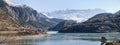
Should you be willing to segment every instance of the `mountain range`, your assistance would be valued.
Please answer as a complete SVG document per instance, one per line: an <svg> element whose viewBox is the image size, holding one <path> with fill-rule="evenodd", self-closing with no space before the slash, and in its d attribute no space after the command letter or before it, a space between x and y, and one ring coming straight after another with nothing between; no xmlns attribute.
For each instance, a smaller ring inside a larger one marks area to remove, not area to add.
<svg viewBox="0 0 120 45"><path fill-rule="evenodd" d="M67 26L63 28L60 30L58 31L61 33L105 33L116 32L120 32L120 11L117 12L113 14L111 13L101 13L94 16L86 21L82 23L73 24L72 26Z"/></svg>
<svg viewBox="0 0 120 45"><path fill-rule="evenodd" d="M46 33L46 31L50 30L59 31L61 33L98 33L115 32L119 32L120 30L120 26L119 22L120 23L119 19L120 15L120 11L117 12L113 14L112 13L108 13L104 10L100 9L93 9L79 10L73 9L59 10L51 12L40 12L40 13L28 6L24 5L20 5L15 3L10 2L6 2L9 0L0 0L0 29L1 33L3 31L10 31L17 32L17 34L21 35L25 35L29 34L29 35L33 34Z"/></svg>
<svg viewBox="0 0 120 45"><path fill-rule="evenodd" d="M106 13L106 11L102 9L81 9L83 10L75 9L67 9L63 10L58 10L51 12L44 12L47 16L51 18L55 18L67 20L73 20L79 22L83 22L87 20L97 14L102 13Z"/></svg>
<svg viewBox="0 0 120 45"><path fill-rule="evenodd" d="M54 26L61 21L64 21L62 19L50 18L49 18L44 15L45 14L39 13L35 10L25 5L11 5L13 4L11 1L12 4L10 4L6 1L8 0L0 0L0 29L1 33L3 31L8 31L19 32L21 34L26 34L27 33L28 34L45 33L45 31L49 30L47 29Z"/></svg>

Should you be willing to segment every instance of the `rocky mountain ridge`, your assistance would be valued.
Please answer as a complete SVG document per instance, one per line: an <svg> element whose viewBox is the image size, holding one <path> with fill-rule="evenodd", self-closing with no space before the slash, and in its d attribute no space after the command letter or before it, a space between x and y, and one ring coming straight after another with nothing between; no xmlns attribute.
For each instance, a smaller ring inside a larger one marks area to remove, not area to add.
<svg viewBox="0 0 120 45"><path fill-rule="evenodd" d="M106 11L102 9L81 9L83 10L77 9L67 9L63 10L59 10L51 12L44 12L47 16L51 18L55 18L67 20L73 20L79 22L83 22L87 20L97 14L102 13L106 13Z"/></svg>
<svg viewBox="0 0 120 45"><path fill-rule="evenodd" d="M58 32L63 33L103 33L116 32L120 32L120 12L119 11L113 14L111 13L102 13L98 14L93 17L82 23L75 24L69 27L65 27Z"/></svg>
<svg viewBox="0 0 120 45"><path fill-rule="evenodd" d="M54 23L52 22L47 21L46 19L49 19L50 21L50 19L46 17L47 18L43 17L42 18L43 14L41 13L39 13L35 10L25 5L23 6L12 6L7 3L3 0L0 0L0 28L1 32L0 33L3 31L12 31L17 33L18 34L19 33L24 35L25 34L32 34L45 33L43 32L47 31L48 28L54 25Z"/></svg>

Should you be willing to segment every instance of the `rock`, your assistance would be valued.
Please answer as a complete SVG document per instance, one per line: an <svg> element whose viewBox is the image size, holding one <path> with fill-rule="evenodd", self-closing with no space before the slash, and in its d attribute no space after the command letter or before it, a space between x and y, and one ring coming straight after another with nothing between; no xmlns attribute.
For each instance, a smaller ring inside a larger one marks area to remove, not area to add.
<svg viewBox="0 0 120 45"><path fill-rule="evenodd" d="M106 45L113 45L113 43L109 43L111 42L104 44Z"/></svg>

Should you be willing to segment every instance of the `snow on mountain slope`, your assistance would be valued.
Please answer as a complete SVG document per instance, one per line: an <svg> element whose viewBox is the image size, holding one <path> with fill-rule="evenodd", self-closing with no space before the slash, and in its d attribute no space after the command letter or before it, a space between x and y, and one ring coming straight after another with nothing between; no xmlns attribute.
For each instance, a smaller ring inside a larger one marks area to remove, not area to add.
<svg viewBox="0 0 120 45"><path fill-rule="evenodd" d="M23 5L10 1L12 0L4 0L5 2L11 6L21 6Z"/></svg>
<svg viewBox="0 0 120 45"><path fill-rule="evenodd" d="M83 22L97 14L101 13L105 13L107 11L100 9L86 9L82 10L72 9L68 9L64 10L59 10L51 12L46 12L46 15L49 17L57 18L61 19L70 20L74 20L78 22Z"/></svg>

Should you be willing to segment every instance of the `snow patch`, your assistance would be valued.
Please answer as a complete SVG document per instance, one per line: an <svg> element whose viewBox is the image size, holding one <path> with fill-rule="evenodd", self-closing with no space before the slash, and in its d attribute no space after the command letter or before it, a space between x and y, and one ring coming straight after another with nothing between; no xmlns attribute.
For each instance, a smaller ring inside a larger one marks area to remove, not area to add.
<svg viewBox="0 0 120 45"><path fill-rule="evenodd" d="M42 14L49 18L54 18L52 16L48 16L47 13L43 12Z"/></svg>
<svg viewBox="0 0 120 45"><path fill-rule="evenodd" d="M100 9L85 9L81 10L73 9L68 9L64 10L59 10L51 12L47 12L43 14L50 18L53 17L51 18L55 18L67 20L73 20L79 22L83 22L96 15L97 14L101 13L105 13L107 11Z"/></svg>
<svg viewBox="0 0 120 45"><path fill-rule="evenodd" d="M10 1L12 0L4 0L8 5L13 6L20 6L22 5L17 3Z"/></svg>

